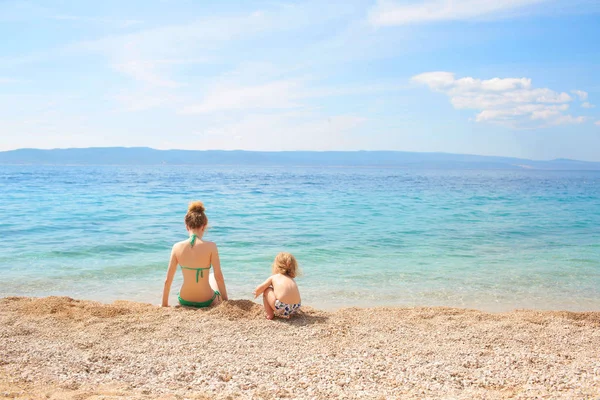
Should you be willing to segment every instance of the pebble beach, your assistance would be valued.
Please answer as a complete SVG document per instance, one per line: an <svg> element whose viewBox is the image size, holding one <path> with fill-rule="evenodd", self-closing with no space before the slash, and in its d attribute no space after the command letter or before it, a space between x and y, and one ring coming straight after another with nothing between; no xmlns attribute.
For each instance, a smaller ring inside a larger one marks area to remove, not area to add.
<svg viewBox="0 0 600 400"><path fill-rule="evenodd" d="M307 307L292 319L266 320L259 305L247 300L231 300L211 309L195 310L179 307L162 308L148 304L120 301L109 304L58 297L36 298L8 297L0 300L0 398L95 399L322 399L330 398L417 399L498 399L511 398L594 399L600 397L600 312L516 311L504 313L489 313L473 310L449 308L349 308L326 312Z"/></svg>

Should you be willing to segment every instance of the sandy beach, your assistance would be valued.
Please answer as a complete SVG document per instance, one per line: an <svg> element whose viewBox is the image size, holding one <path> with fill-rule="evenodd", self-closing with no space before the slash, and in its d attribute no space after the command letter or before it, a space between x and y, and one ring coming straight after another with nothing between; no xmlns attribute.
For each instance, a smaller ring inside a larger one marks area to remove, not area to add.
<svg viewBox="0 0 600 400"><path fill-rule="evenodd" d="M120 301L110 304L75 300L65 297L31 298L10 297L0 300L0 398L99 399L236 399L415 398L488 399L557 398L592 399L600 397L600 312L585 313L521 311L498 314L451 308L349 308L329 313L308 308L293 319L269 321L264 318L261 306L246 300L229 301L209 310L192 310L179 307L163 308L147 304Z"/></svg>

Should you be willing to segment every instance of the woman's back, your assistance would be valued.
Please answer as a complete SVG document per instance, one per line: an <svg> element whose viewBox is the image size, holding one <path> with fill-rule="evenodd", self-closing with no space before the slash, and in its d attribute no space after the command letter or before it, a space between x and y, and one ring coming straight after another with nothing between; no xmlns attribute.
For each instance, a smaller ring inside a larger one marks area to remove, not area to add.
<svg viewBox="0 0 600 400"><path fill-rule="evenodd" d="M183 275L183 284L180 290L180 296L188 301L197 302L205 301L213 296L213 289L211 288L209 280L212 255L217 246L212 242L204 242L193 236L188 240L177 243L174 249L177 259Z"/></svg>
<svg viewBox="0 0 600 400"><path fill-rule="evenodd" d="M215 243L202 240L208 220L204 212L204 205L200 202L191 202L185 218L186 227L190 235L190 239L176 243L173 247L163 293L162 306L168 306L168 302L171 285L178 266L182 269L183 281L179 294L179 302L183 305L195 307L207 307L216 302L227 299L227 294L221 269L217 247ZM212 265L215 275L209 273Z"/></svg>
<svg viewBox="0 0 600 400"><path fill-rule="evenodd" d="M212 250L216 247L213 242L203 241L196 239L193 247L191 244L191 239L183 241L176 244L176 253L179 264L181 266L192 268L210 268L211 264L211 258Z"/></svg>

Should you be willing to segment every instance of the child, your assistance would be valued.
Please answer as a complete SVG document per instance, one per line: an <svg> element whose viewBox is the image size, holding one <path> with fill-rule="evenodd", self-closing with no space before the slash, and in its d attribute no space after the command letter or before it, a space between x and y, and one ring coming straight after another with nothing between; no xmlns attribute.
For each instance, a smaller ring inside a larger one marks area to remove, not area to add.
<svg viewBox="0 0 600 400"><path fill-rule="evenodd" d="M273 275L255 289L253 293L256 299L262 292L263 296L263 302L267 319L271 320L275 315L288 317L298 311L301 306L301 300L298 287L294 279L298 273L298 267L296 259L289 253L281 252L275 258L272 268Z"/></svg>

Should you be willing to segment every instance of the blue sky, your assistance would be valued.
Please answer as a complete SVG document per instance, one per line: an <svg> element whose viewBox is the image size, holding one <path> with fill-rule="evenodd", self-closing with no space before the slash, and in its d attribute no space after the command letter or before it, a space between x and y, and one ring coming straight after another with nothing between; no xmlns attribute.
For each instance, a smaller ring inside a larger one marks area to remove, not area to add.
<svg viewBox="0 0 600 400"><path fill-rule="evenodd" d="M515 156L536 159L570 158L600 161L600 4L595 0L475 0L279 2L273 1L202 2L189 0L101 1L50 1L0 0L0 151L26 147L49 148L104 146L147 146L162 149L337 150L397 150Z"/></svg>

